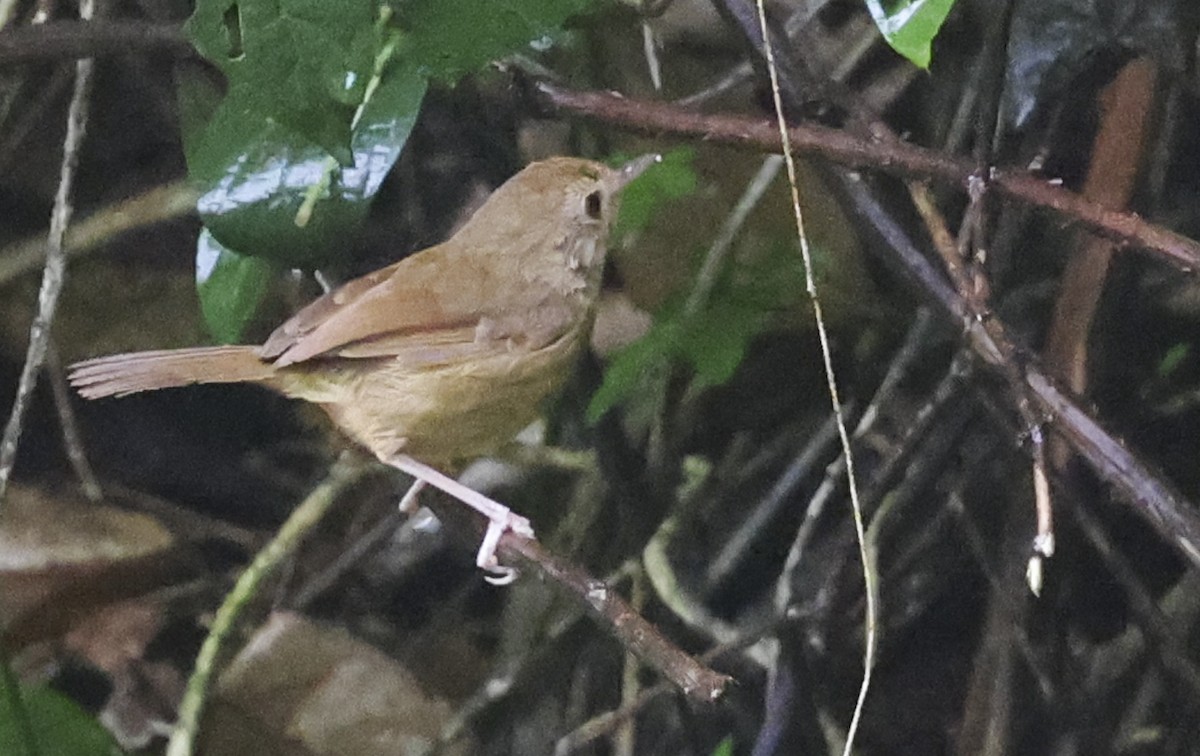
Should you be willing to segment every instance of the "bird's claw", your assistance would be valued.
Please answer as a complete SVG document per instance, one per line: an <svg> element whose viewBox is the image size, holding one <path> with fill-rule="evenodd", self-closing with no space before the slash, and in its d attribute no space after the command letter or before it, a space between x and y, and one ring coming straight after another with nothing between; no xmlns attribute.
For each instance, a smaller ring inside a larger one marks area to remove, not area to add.
<svg viewBox="0 0 1200 756"><path fill-rule="evenodd" d="M506 531L523 537L532 538L534 534L530 521L509 511L497 519L489 519L488 526L476 558L477 566L490 574L484 577L485 581L495 586L504 586L513 583L519 575L519 571L514 568L500 565L496 553L500 539Z"/></svg>

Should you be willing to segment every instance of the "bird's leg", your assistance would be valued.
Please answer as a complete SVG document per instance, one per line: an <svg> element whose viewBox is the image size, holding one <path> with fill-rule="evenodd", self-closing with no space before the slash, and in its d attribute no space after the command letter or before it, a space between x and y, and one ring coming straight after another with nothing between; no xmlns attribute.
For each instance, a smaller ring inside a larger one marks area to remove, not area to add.
<svg viewBox="0 0 1200 756"><path fill-rule="evenodd" d="M414 514L418 510L417 500L420 493L427 485L426 481L420 478L416 478L413 483L400 500L398 508L401 513L408 515Z"/></svg>
<svg viewBox="0 0 1200 756"><path fill-rule="evenodd" d="M509 584L517 577L514 569L499 565L495 552L502 534L507 531L530 538L535 535L528 519L514 513L507 507L407 455L397 454L388 458L388 464L416 478L413 488L406 494L402 503L415 495L414 491L427 484L443 491L484 515L489 522L483 541L477 554L476 565L494 575L484 578L495 585Z"/></svg>

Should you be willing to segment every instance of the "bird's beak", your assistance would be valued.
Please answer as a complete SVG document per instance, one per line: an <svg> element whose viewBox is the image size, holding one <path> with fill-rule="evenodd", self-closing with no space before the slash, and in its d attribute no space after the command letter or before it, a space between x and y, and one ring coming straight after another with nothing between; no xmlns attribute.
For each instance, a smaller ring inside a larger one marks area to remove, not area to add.
<svg viewBox="0 0 1200 756"><path fill-rule="evenodd" d="M651 153L632 159L610 174L607 181L610 193L616 194L653 165L662 162L662 155L655 153Z"/></svg>

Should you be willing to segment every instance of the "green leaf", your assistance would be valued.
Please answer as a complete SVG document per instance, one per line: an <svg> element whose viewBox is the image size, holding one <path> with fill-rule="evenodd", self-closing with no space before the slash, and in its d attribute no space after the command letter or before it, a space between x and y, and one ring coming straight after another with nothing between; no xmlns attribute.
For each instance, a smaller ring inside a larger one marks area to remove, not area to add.
<svg viewBox="0 0 1200 756"><path fill-rule="evenodd" d="M372 71L372 50L362 37L373 29L376 11L374 0L200 0L183 30L199 53L223 70L229 82L228 100L236 110L250 111L283 125L324 148L341 162L349 163L352 112Z"/></svg>
<svg viewBox="0 0 1200 756"><path fill-rule="evenodd" d="M398 158L416 120L427 81L412 68L392 67L385 71L362 110L351 140L352 163L344 165L333 162L324 148L278 122L242 105L232 96L225 100L205 125L184 129L191 178L205 190L197 206L205 224L223 245L256 256L269 258L287 267L319 267L341 257L346 239L362 222L386 174ZM199 83L180 87L184 100L203 101L205 94ZM296 222L302 208L312 209L303 227Z"/></svg>
<svg viewBox="0 0 1200 756"><path fill-rule="evenodd" d="M616 353L606 369L602 383L590 402L586 417L593 423L616 405L652 395L653 382L668 376L671 363L682 362L692 370L695 387L702 388L720 385L730 380L742 362L753 339L772 323L772 315L796 304L805 292L802 264L794 240L784 243L767 245L756 258L748 260L729 258L718 273L706 301L689 305L682 294L670 298L656 314L650 330L640 339ZM812 250L818 278L822 277L821 267L829 262L820 248Z"/></svg>
<svg viewBox="0 0 1200 756"><path fill-rule="evenodd" d="M108 732L91 716L69 699L54 690L44 687L22 686L20 703L5 699L0 706L0 754L15 755L28 753L22 734L23 729L15 717L22 716L16 706L22 706L37 745L38 753L59 756L119 756L122 752Z"/></svg>
<svg viewBox="0 0 1200 756"><path fill-rule="evenodd" d="M416 63L431 76L451 80L480 68L487 63L533 43L542 43L558 34L564 21L587 8L592 0L419 0L393 0L399 26L408 33L402 54Z"/></svg>
<svg viewBox="0 0 1200 756"><path fill-rule="evenodd" d="M734 752L733 744L734 744L732 734L722 739L714 749L711 756L733 756Z"/></svg>
<svg viewBox="0 0 1200 756"><path fill-rule="evenodd" d="M602 384L593 395L586 411L587 423L595 424L612 408L638 393L649 394L647 390L656 381L664 377L668 371L678 338L678 324L670 321L657 322L645 336L621 349L613 357L605 370Z"/></svg>
<svg viewBox="0 0 1200 756"><path fill-rule="evenodd" d="M865 0L865 4L880 32L891 47L920 68L928 69L931 58L931 44L956 1L953 0Z"/></svg>
<svg viewBox="0 0 1200 756"><path fill-rule="evenodd" d="M700 387L720 385L730 380L743 359L750 342L767 324L767 312L751 303L725 300L714 302L710 308L689 319L679 342L680 353L695 370L697 382Z"/></svg>
<svg viewBox="0 0 1200 756"><path fill-rule="evenodd" d="M586 415L588 422L594 423L613 407L635 396L649 394L654 382L666 377L673 362L683 361L693 369L697 385L701 388L723 384L731 378L743 359L750 342L768 323L768 309L751 298L739 300L729 290L721 290L711 306L693 313L685 312L678 297L672 299L656 314L655 321L646 335L616 353L606 369L602 383L590 401Z"/></svg>
<svg viewBox="0 0 1200 756"><path fill-rule="evenodd" d="M692 165L695 153L692 147L682 147L667 152L660 163L653 165L622 191L620 209L613 233L613 237L617 244L624 238L645 228L663 203L670 200L682 198L696 192L697 178ZM607 162L613 165L621 165L633 156L614 155Z"/></svg>
<svg viewBox="0 0 1200 756"><path fill-rule="evenodd" d="M1161 378L1165 378L1169 377L1176 372L1184 361L1190 355L1191 345L1185 342L1181 342L1170 347L1160 361L1157 368L1157 375Z"/></svg>
<svg viewBox="0 0 1200 756"><path fill-rule="evenodd" d="M214 339L220 343L237 343L257 310L276 273L274 266L260 258L242 255L224 246L205 228L199 236L197 247L197 286L205 321Z"/></svg>

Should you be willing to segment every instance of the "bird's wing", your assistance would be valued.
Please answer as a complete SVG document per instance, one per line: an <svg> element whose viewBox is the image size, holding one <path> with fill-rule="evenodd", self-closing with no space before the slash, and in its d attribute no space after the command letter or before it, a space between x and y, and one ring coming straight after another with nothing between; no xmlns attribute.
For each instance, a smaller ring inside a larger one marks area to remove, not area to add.
<svg viewBox="0 0 1200 756"><path fill-rule="evenodd" d="M514 343L541 342L560 334L570 325L568 313L536 315L531 325L527 309L538 304L538 297L521 296L514 285L506 286L483 265L472 265L474 260L465 254L448 260L443 247L435 247L381 270L353 280L315 300L278 328L260 349L260 355L282 367L318 357L373 358L393 356L414 366L450 362L513 348ZM523 333L528 326L537 333Z"/></svg>

